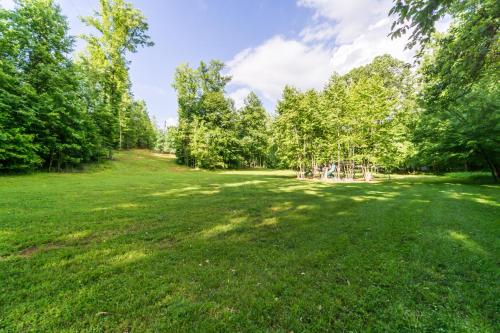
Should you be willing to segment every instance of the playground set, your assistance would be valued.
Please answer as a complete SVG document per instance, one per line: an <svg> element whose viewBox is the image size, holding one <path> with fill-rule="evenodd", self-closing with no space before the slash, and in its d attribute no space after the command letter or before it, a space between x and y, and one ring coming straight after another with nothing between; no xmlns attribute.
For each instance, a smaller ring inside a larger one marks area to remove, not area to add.
<svg viewBox="0 0 500 333"><path fill-rule="evenodd" d="M378 166L367 164L369 165L356 164L351 161L345 161L341 162L331 163L324 165L320 165L314 164L308 171L303 168L297 172L297 179L318 179L323 181L342 182L367 181L372 181L374 177L374 173L378 172Z"/></svg>

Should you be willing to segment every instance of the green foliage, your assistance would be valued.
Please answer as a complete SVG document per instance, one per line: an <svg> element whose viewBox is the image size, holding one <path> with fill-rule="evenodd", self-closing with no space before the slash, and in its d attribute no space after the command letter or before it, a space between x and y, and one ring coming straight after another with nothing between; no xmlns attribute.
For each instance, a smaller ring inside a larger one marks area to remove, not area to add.
<svg viewBox="0 0 500 333"><path fill-rule="evenodd" d="M393 6L389 12L389 15L397 15L396 19L393 23L390 35L393 38L398 38L411 31L407 47L411 48L418 44L424 46L431 40L431 36L435 31L435 24L439 19L443 18L445 14L450 14L456 11L456 7L460 6L465 1L455 0L396 0ZM477 2L477 0L472 1Z"/></svg>
<svg viewBox="0 0 500 333"><path fill-rule="evenodd" d="M142 148L153 149L156 141L156 131L148 115L146 105L144 101L133 101L127 111L127 119L124 127L123 140L123 144L125 149L136 148Z"/></svg>
<svg viewBox="0 0 500 333"><path fill-rule="evenodd" d="M11 63L16 70L15 75L21 86L19 99L24 101L25 112L29 115L22 117L16 117L16 102L2 110L7 114L3 117L12 120L9 128L18 134L29 130L28 135L37 147L36 153L49 170L56 165L59 170L64 165L73 165L82 162L84 143L84 124L85 112L78 91L78 83L73 65L68 57L74 40L68 34L69 27L59 8L50 0L30 1L18 1L17 9L4 15L3 37L15 41L13 46L3 54L5 63ZM22 140L17 134L21 156L26 154L25 144L31 140ZM7 165L7 169L23 169L14 162ZM33 155L33 166L38 165L39 159ZM22 123L29 122L29 129Z"/></svg>
<svg viewBox="0 0 500 333"><path fill-rule="evenodd" d="M270 120L268 115L261 102L255 93L251 92L244 100L244 106L238 111L237 128L237 133L239 141L241 158L244 165L253 167L264 165L267 159L270 133Z"/></svg>
<svg viewBox="0 0 500 333"><path fill-rule="evenodd" d="M61 13L60 7L51 0L19 0L14 10L0 10L0 170L8 171L31 170L40 167L57 170L110 156L113 148L122 146L122 141L126 141L126 147L152 147L155 139L155 133L143 102L134 102L129 90L128 69L124 50L135 52L138 46L151 44L145 32L147 27L142 14L123 1L110 2L101 1L101 11L98 15L106 25L97 26L98 18L88 18L107 38L89 37L89 56L74 62L70 57L75 39L70 35L67 20ZM106 59L104 66L96 60Z"/></svg>
<svg viewBox="0 0 500 333"><path fill-rule="evenodd" d="M313 91L302 93L290 87L285 88L282 99L277 106L277 116L274 123L274 141L277 155L283 165L297 169L302 174L312 172L316 166L336 163L338 171L343 173L345 177L352 178L355 165L361 165L364 173L376 167L382 167L386 169L404 168L413 151L409 133L409 125L414 117L413 82L408 65L389 56L376 57L371 64L355 69L343 76L333 75L325 89L320 93Z"/></svg>
<svg viewBox="0 0 500 333"><path fill-rule="evenodd" d="M278 103L275 118L271 121L255 93L250 93L241 109L235 111L231 100L224 96L224 89L229 79L220 73L224 65L214 60L208 65L202 62L198 68L193 69L186 65L177 67L173 87L177 90L179 123L175 141L175 149L178 161L184 165L208 168L273 165L297 169L302 175L313 171L317 166L335 162L343 165L345 176L353 177L354 165L362 165L367 171L381 166L387 169L406 168L414 152L409 127L415 119L414 82L408 65L389 56L377 57L370 65L358 68L343 76L334 75L322 93L312 90L302 93L291 87L285 87L282 100Z"/></svg>
<svg viewBox="0 0 500 333"><path fill-rule="evenodd" d="M176 152L175 147L178 129L176 126L171 126L167 127L165 122L165 125L163 129L158 128L156 134L157 139L155 145L154 150L162 153L175 154Z"/></svg>
<svg viewBox="0 0 500 333"><path fill-rule="evenodd" d="M134 126L138 111L130 91L130 80L128 71L127 52L137 53L139 47L154 45L147 33L148 25L143 14L129 3L123 0L100 0L100 11L93 16L83 18L83 22L97 30L98 35L86 35L82 37L89 43L86 52L82 57L82 61L91 73L89 77L91 86L102 94L104 104L101 108L100 113L105 113L104 117L107 121L106 136L106 142L110 151L114 148L127 148L135 146L135 141L140 140L143 145L146 141L150 147L153 140L152 131L148 129L142 138L125 138L125 132L133 132L137 135L141 135L141 124L131 130L130 126Z"/></svg>
<svg viewBox="0 0 500 333"><path fill-rule="evenodd" d="M38 154L39 146L34 140L34 135L29 128L37 123L36 111L32 106L35 94L33 89L28 83L23 83L20 77L20 73L16 68L16 63L15 58L17 54L17 49L14 43L9 42L16 32L12 26L12 13L6 10L0 9L0 52L1 56L0 63L0 170L30 170L40 165L42 161Z"/></svg>
<svg viewBox="0 0 500 333"><path fill-rule="evenodd" d="M179 126L176 135L175 149L178 162L186 165L207 168L223 168L254 165L262 165L267 147L267 115L256 95L252 94L248 97L242 110L236 111L231 100L224 95L226 83L231 79L221 74L224 66L221 62L212 60L208 65L203 62L194 70L187 65L180 65L176 70L173 86L177 90Z"/></svg>
<svg viewBox="0 0 500 333"><path fill-rule="evenodd" d="M399 15L399 22L409 19L412 25L423 26L413 36L413 40L420 40L427 49L421 70L423 87L420 99L423 110L415 134L416 140L419 144L419 158L438 169L442 169L462 164L477 165L485 165L490 168L494 178L498 180L500 169L500 122L499 58L499 2L492 0L481 1L473 0L461 1L413 1L402 7L400 2L391 10ZM455 19L446 35L432 37L435 19L426 17L423 6L440 6L435 15L449 14ZM392 33L398 36L399 32L396 30Z"/></svg>

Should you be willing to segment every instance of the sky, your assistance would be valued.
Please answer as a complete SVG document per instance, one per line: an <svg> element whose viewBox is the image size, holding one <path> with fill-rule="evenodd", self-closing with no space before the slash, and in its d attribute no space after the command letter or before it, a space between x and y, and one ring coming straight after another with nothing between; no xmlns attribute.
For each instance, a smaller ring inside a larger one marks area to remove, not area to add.
<svg viewBox="0 0 500 333"><path fill-rule="evenodd" d="M133 94L136 98L145 100L149 111L159 125L175 125L177 120L177 104L175 91L171 86L176 67L184 62L196 67L200 61L221 60L226 64L225 72L233 77L226 94L234 99L237 107L241 106L247 94L252 90L261 98L267 111L272 114L286 83L302 90L322 88L334 72L343 74L353 68L369 63L377 55L388 54L411 63L414 51L404 50L405 38L391 40L388 36L392 19L387 16L393 0L250 0L246 1L222 0L132 0L133 5L144 13L149 24L149 34L155 43L153 47L140 49L137 53L128 55ZM63 14L68 18L71 29L70 33L76 36L94 31L80 22L79 17L90 15L98 8L98 0L54 0L61 6ZM2 6L9 9L14 6L13 0L0 0ZM80 39L75 46L75 52L81 51L86 45ZM446 28L447 22L442 22L441 29Z"/></svg>

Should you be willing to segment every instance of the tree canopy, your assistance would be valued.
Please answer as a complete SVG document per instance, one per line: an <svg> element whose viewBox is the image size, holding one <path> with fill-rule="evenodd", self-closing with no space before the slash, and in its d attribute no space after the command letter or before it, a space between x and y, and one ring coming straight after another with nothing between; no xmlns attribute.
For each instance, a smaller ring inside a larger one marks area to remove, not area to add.
<svg viewBox="0 0 500 333"><path fill-rule="evenodd" d="M13 10L0 9L0 130L0 169L9 171L32 170L37 168L60 169L110 156L114 148L153 147L155 132L147 112L145 102L135 101L130 91L126 51L135 52L139 46L151 46L147 31L147 24L142 14L129 3L122 1L100 1L100 11L85 21L96 29L100 35L84 37L89 42L85 54L75 61L70 55L76 38L69 34L69 26L58 5L51 0L19 0Z"/></svg>
<svg viewBox="0 0 500 333"><path fill-rule="evenodd" d="M258 95L251 91L239 109L225 91L231 81L221 61L200 62L196 68L184 63L176 68L172 85L177 93L179 126L158 129L150 118L145 102L135 98L132 92L128 56L143 47L153 47L145 15L124 0L100 0L98 12L81 20L93 31L81 37L86 43L86 49L77 56L71 55L77 37L70 35L68 23L54 0L18 0L13 10L0 9L0 170L12 172L39 169L58 170L112 157L114 149L151 148L175 154L179 163L200 168L281 167L296 169L301 177L329 167L336 177L350 179L357 173L368 179L374 171L393 171L482 169L489 168L494 178L498 180L500 159L499 34L499 3L493 0L397 0L388 14L394 18L391 37L396 39L409 34L408 48L418 48L417 63L407 64L388 55L378 56L372 62L341 75L333 73L323 89L302 91L287 85L275 109L268 113ZM452 22L446 33L436 33L436 23L448 16Z"/></svg>
<svg viewBox="0 0 500 333"><path fill-rule="evenodd" d="M499 63L499 36L498 32L500 7L498 1L479 1L475 0L459 1L397 1L391 12L398 15L392 34L395 38L407 31L409 26L414 28L409 47L419 42L426 49L422 56L423 63L420 69L422 89L419 99L422 111L415 134L421 158L427 164L446 166L462 163L466 166L486 164L490 169L495 180L499 177L500 130L499 123L500 118ZM453 16L453 21L448 32L444 34L433 34L436 20L445 14ZM433 14L427 15L430 10Z"/></svg>
<svg viewBox="0 0 500 333"><path fill-rule="evenodd" d="M252 93L246 98L244 107L239 110L235 109L233 101L225 96L225 87L231 78L222 74L224 64L219 61L212 60L207 64L203 62L195 69L185 64L177 67L173 87L177 90L179 124L175 141L177 158L180 163L192 166L210 168L226 168L231 167L264 165L266 156L268 117L257 95Z"/></svg>

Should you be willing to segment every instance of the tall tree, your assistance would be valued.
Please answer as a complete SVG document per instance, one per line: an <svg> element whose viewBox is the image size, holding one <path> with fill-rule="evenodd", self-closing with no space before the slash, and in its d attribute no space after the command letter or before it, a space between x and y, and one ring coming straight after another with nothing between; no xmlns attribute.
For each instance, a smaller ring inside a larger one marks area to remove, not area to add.
<svg viewBox="0 0 500 333"><path fill-rule="evenodd" d="M196 70L186 65L181 65L176 70L173 86L177 91L179 126L177 131L176 152L178 162L188 165L211 168L220 167L228 167L237 165L239 160L238 150L238 143L236 135L236 114L232 101L224 96L226 83L231 79L221 73L224 67L221 62L212 60L208 65L202 61Z"/></svg>
<svg viewBox="0 0 500 333"><path fill-rule="evenodd" d="M354 69L345 75L334 74L322 92L310 91L303 93L289 87L285 88L282 99L277 105L277 116L273 125L276 153L285 166L296 168L301 176L310 172L314 172L317 166L335 163L336 177L354 178L355 166L360 166L366 179L376 166L381 166L388 169L404 167L413 151L408 129L413 119L411 115L414 111L413 83L408 65L389 56L380 56L368 65Z"/></svg>
<svg viewBox="0 0 500 333"><path fill-rule="evenodd" d="M415 27L409 47L419 42L429 49L423 63L422 74L424 88L420 100L424 110L418 138L428 143L423 150L427 153L427 157L445 154L450 157L450 162L457 159L463 162L477 162L476 156L481 156L485 163L490 169L494 178L498 180L500 169L500 129L498 125L500 117L499 104L499 33L498 34L500 5L496 0L468 0L464 1L452 0L442 1L416 0L407 2L397 1L390 13L398 15L392 35L397 38L410 27ZM432 34L436 20L444 14L449 14L455 19L447 34L433 38ZM434 15L426 15L430 9Z"/></svg>
<svg viewBox="0 0 500 333"><path fill-rule="evenodd" d="M86 64L97 74L93 77L98 81L94 84L101 86L105 97L105 105L109 105L114 119L112 130L107 132L109 136L108 142L112 143L114 148L122 148L125 128L127 124L128 112L132 99L130 92L130 81L128 71L128 62L126 58L127 52L136 52L140 46L152 46L153 42L147 34L148 25L143 14L129 3L123 0L99 0L99 11L93 16L83 18L83 22L97 30L98 35L87 35L83 37L88 43L85 59Z"/></svg>
<svg viewBox="0 0 500 333"><path fill-rule="evenodd" d="M0 8L0 170L27 170L32 169L40 165L42 161L38 154L39 144L35 142L35 136L31 129L38 121L35 110L32 105L35 94L34 89L20 78L22 73L17 67L18 61L19 47L18 43L12 42L19 38L22 32L13 25L14 12Z"/></svg>
<svg viewBox="0 0 500 333"><path fill-rule="evenodd" d="M44 165L50 169L55 165L60 170L62 166L81 163L85 154L85 120L86 114L79 91L79 84L76 72L69 55L72 50L73 38L68 35L69 28L67 22L60 9L52 0L19 0L15 9L8 16L8 26L5 30L14 46L15 54L3 53L13 65L16 71L15 75L26 93L31 88L33 93L21 94L23 100L29 99L29 109L35 111L27 118L31 125L29 130L32 134L33 142L38 146L37 154L44 161ZM10 113L11 120L16 118L11 108Z"/></svg>
<svg viewBox="0 0 500 333"><path fill-rule="evenodd" d="M317 154L316 145L317 139L322 137L322 127L321 114L318 112L319 108L319 97L317 93L312 90L302 93L294 88L286 86L284 90L282 100L278 103L276 111L277 115L273 127L275 142L277 145L277 154L280 158L283 164L297 169L299 173L299 177L303 177L306 173L312 170L317 159Z"/></svg>
<svg viewBox="0 0 500 333"><path fill-rule="evenodd" d="M135 101L131 102L127 111L128 116L126 120L128 120L124 127L123 140L123 147L127 149L134 148L142 148L153 149L156 139L156 131L148 114L145 102L141 100L139 101Z"/></svg>
<svg viewBox="0 0 500 333"><path fill-rule="evenodd" d="M269 117L257 95L252 92L244 99L244 106L239 110L238 117L237 127L239 141L241 148L241 156L244 162L250 166L262 166L266 158L267 148L269 144Z"/></svg>

